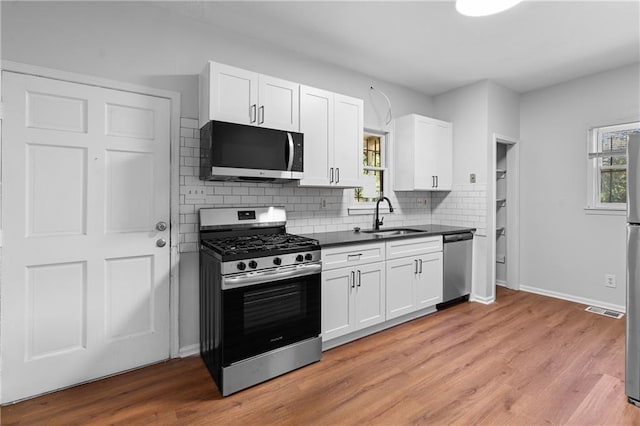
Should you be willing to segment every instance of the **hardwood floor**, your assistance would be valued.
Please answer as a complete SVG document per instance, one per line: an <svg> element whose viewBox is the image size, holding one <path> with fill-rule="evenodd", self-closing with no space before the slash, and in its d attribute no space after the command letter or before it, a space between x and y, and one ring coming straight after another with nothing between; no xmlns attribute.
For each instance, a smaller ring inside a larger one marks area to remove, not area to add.
<svg viewBox="0 0 640 426"><path fill-rule="evenodd" d="M473 303L466 303L325 352L322 361L223 399L198 356L175 360L1 408L1 420L3 424L199 424L542 424L640 424L640 409L627 404L624 389L624 320L617 320L585 312L583 305L500 288L497 302L489 306Z"/></svg>

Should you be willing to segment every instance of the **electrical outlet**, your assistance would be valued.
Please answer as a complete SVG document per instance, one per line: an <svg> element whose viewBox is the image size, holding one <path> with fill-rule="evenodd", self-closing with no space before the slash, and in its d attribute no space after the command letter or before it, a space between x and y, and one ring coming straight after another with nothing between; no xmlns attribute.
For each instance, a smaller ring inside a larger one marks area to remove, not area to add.
<svg viewBox="0 0 640 426"><path fill-rule="evenodd" d="M205 192L205 187L199 187L193 186L195 187L189 187L185 188L185 200L201 200L205 198L206 197Z"/></svg>
<svg viewBox="0 0 640 426"><path fill-rule="evenodd" d="M613 274L605 274L605 286L608 287L612 288L616 288L616 276Z"/></svg>
<svg viewBox="0 0 640 426"><path fill-rule="evenodd" d="M321 199L320 208L322 209L326 209L327 207L327 200L324 198Z"/></svg>
<svg viewBox="0 0 640 426"><path fill-rule="evenodd" d="M476 175L475 173L471 173L470 176L470 183L476 183Z"/></svg>

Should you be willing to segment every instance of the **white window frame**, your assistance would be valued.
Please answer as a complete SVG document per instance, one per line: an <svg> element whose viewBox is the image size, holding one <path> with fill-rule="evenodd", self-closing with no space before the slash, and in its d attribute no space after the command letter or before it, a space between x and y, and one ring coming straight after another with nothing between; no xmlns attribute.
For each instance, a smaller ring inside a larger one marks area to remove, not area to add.
<svg viewBox="0 0 640 426"><path fill-rule="evenodd" d="M585 209L587 213L616 214L624 214L626 210L626 203L602 203L600 200L600 181L599 164L598 159L601 157L598 144L601 134L616 131L631 130L640 128L640 122L634 122L630 123L596 127L589 129L588 135L587 162L587 204Z"/></svg>
<svg viewBox="0 0 640 426"><path fill-rule="evenodd" d="M389 177L389 170L388 166L389 162L389 154L388 150L389 144L389 132L381 130L364 129L363 136L360 147L359 154L361 157L363 150L364 138L368 135L377 136L381 138L381 167L367 167L363 166L363 172L366 170L379 170L383 172L382 177L383 181L382 183L386 193L388 193L390 184ZM348 208L349 215L371 214L375 210L376 202L355 202L355 189L347 191L350 200ZM385 203L380 205L380 213L389 213L388 205Z"/></svg>

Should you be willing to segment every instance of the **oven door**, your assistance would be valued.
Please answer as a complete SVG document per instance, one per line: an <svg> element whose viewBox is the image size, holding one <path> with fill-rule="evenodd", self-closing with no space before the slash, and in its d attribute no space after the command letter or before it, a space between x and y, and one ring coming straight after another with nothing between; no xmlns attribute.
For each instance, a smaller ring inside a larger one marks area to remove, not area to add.
<svg viewBox="0 0 640 426"><path fill-rule="evenodd" d="M320 335L321 321L321 265L317 264L244 274L223 278L222 304L223 318L223 366L228 366L234 363L263 353Z"/></svg>

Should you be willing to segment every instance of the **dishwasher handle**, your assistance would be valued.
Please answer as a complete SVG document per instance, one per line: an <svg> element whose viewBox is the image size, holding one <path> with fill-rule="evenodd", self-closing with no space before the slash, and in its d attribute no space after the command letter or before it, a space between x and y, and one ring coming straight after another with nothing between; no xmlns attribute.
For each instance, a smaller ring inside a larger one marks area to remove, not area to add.
<svg viewBox="0 0 640 426"><path fill-rule="evenodd" d="M466 232L462 233L445 235L443 237L443 242L445 243L449 243L461 241L469 240L473 239L473 233L471 232Z"/></svg>

